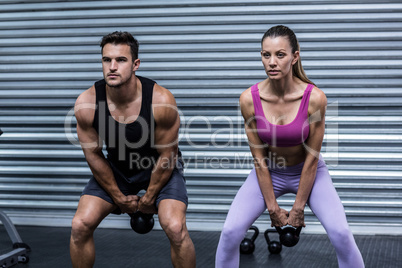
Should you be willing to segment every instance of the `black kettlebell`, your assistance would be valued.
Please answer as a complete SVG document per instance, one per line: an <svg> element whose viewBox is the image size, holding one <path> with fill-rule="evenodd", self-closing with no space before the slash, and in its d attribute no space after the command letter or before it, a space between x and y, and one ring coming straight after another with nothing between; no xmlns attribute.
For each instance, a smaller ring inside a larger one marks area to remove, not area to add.
<svg viewBox="0 0 402 268"><path fill-rule="evenodd" d="M271 231L268 229L264 232L264 236L268 245L268 251L272 254L279 254L281 252L282 248L282 244L280 242L276 241L270 241L268 234ZM275 232L275 230L272 230L272 232Z"/></svg>
<svg viewBox="0 0 402 268"><path fill-rule="evenodd" d="M136 232L140 234L145 234L149 232L153 229L154 223L154 221L153 214L145 214L139 211L136 212L131 214L130 215L131 219L130 222L131 228Z"/></svg>
<svg viewBox="0 0 402 268"><path fill-rule="evenodd" d="M241 243L240 246L240 252L243 254L251 254L253 253L255 249L255 245L254 241L255 241L259 234L259 230L256 226L252 226L248 229L250 230L254 230L254 233L251 238L244 238Z"/></svg>
<svg viewBox="0 0 402 268"><path fill-rule="evenodd" d="M302 228L301 226L296 228L291 226L290 226L283 228L283 229L279 227L275 227L278 232L280 236L279 236L281 244L282 244L287 247L292 247L296 245L299 241L300 237L300 233Z"/></svg>

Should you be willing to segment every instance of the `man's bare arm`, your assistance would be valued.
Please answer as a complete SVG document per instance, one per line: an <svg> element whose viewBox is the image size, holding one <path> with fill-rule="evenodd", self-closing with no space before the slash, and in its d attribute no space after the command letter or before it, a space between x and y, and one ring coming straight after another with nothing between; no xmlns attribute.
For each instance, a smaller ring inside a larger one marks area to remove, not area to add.
<svg viewBox="0 0 402 268"><path fill-rule="evenodd" d="M153 112L156 125L154 136L156 148L159 154L157 161L152 173L149 186L146 192L139 202L139 210L145 213L156 213L155 201L160 191L170 178L176 163L178 148L178 135L180 123L179 115L175 100L172 94L167 90L156 84L154 89L153 106Z"/></svg>
<svg viewBox="0 0 402 268"><path fill-rule="evenodd" d="M115 203L121 209L123 213L135 212L137 209L137 204L138 196L125 196L118 187L112 170L102 151L103 143L96 130L92 127L95 111L95 97L94 88L92 87L79 96L75 104L75 116L77 120L77 134L88 165L97 181L102 187L108 193Z"/></svg>

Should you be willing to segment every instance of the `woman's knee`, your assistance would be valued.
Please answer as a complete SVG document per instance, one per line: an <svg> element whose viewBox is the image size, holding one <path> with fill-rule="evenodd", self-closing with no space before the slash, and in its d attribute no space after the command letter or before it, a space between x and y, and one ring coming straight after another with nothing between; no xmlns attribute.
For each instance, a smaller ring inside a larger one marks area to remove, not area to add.
<svg viewBox="0 0 402 268"><path fill-rule="evenodd" d="M352 233L348 226L336 226L335 228L331 228L331 230L328 230L328 235L331 241L335 248L340 248L344 249L348 247L348 245L354 245L354 238Z"/></svg>
<svg viewBox="0 0 402 268"><path fill-rule="evenodd" d="M221 241L224 243L228 243L234 245L240 244L243 239L247 229L242 228L241 226L225 224L222 230L221 235Z"/></svg>

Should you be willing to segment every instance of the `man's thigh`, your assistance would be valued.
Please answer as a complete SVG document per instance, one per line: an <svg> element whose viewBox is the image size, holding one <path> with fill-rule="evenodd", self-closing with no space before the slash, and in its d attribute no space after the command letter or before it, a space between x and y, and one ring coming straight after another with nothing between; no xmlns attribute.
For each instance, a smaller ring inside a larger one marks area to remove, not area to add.
<svg viewBox="0 0 402 268"><path fill-rule="evenodd" d="M82 195L78 204L77 210L75 216L74 216L76 220L80 220L84 222L88 226L91 228L96 228L103 219L113 211L117 208L117 206L108 202L103 199L96 196L88 195Z"/></svg>
<svg viewBox="0 0 402 268"><path fill-rule="evenodd" d="M162 227L166 225L169 225L172 221L176 222L180 222L185 225L186 219L186 213L187 205L183 202L178 200L172 199L164 199L160 201L158 208L158 213L159 221Z"/></svg>
<svg viewBox="0 0 402 268"><path fill-rule="evenodd" d="M169 180L164 187L160 191L156 200L156 204L159 210L160 204L160 202L166 199L172 199L183 202L187 207L188 203L188 198L186 186L186 182L183 173L183 168L181 164L180 162L178 168L174 169Z"/></svg>

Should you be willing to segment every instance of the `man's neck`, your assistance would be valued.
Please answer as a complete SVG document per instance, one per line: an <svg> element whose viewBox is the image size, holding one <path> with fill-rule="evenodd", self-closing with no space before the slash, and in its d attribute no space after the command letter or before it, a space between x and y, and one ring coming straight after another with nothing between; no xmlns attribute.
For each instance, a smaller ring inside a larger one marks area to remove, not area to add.
<svg viewBox="0 0 402 268"><path fill-rule="evenodd" d="M141 85L139 85L139 80L134 74L126 83L118 87L110 87L106 84L106 92L107 98L117 105L124 105L132 102L137 98L139 94L139 90L141 90Z"/></svg>

